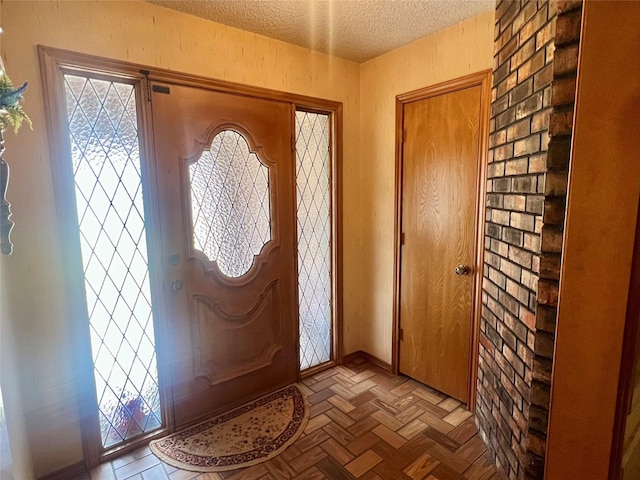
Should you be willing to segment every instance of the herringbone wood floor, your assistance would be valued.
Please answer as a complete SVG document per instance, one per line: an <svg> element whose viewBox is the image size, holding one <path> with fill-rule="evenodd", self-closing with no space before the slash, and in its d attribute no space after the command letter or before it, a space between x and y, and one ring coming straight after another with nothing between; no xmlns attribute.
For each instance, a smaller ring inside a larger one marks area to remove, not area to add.
<svg viewBox="0 0 640 480"><path fill-rule="evenodd" d="M302 436L279 456L260 465L228 472L204 474L180 470L160 462L146 447L97 468L90 473L91 480L240 480L322 479L341 480L357 478L365 480L400 480L404 479L451 480L494 480L498 478L492 465L485 457L485 448L477 432L472 414L457 401L404 376L393 376L358 358L343 366L330 369L302 381L311 405L310 420Z"/></svg>

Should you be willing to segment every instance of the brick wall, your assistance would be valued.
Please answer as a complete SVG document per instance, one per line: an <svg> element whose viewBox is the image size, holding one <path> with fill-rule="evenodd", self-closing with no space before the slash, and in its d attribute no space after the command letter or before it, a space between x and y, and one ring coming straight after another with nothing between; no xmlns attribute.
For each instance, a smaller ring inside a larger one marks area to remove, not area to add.
<svg viewBox="0 0 640 480"><path fill-rule="evenodd" d="M536 316L545 198L549 120L551 114L555 24L555 4L547 1L513 1L499 0L496 7L495 42L487 195L485 257L479 367L477 414L480 431L498 468L509 478L524 478L528 459L529 427L536 417L536 405L532 406L534 364L538 360L534 350L541 341L536 335Z"/></svg>
<svg viewBox="0 0 640 480"><path fill-rule="evenodd" d="M512 1L498 0L496 9L495 47L489 166L488 171L484 282L480 345L477 416L480 431L498 468L509 478L543 479L557 310L558 289L573 115L582 0L532 0Z"/></svg>
<svg viewBox="0 0 640 480"><path fill-rule="evenodd" d="M549 410L552 365L557 313L558 287L560 274L562 242L565 214L572 127L574 108L582 8L582 0L558 0L554 44L553 76L551 101L552 107L549 124L550 141L547 155L540 264L536 316L536 325L530 418L526 459L526 478L541 479L544 475L544 461Z"/></svg>

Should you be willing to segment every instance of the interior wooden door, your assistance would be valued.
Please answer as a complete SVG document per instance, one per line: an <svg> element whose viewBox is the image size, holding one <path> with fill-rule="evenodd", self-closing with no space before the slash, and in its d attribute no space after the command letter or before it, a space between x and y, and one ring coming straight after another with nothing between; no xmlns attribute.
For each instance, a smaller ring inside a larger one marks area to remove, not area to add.
<svg viewBox="0 0 640 480"><path fill-rule="evenodd" d="M478 85L406 103L403 107L402 186L401 224L403 241L401 249L400 278L400 323L399 368L401 372L467 403L468 399L469 366L472 313L474 249L474 233L476 213L480 112L482 88Z"/></svg>
<svg viewBox="0 0 640 480"><path fill-rule="evenodd" d="M298 370L296 280L294 161L292 146L293 107L290 103L255 98L192 87L153 83L152 98L154 139L158 176L159 206L169 335L167 340L176 427L187 424L212 412L224 409L296 380Z"/></svg>

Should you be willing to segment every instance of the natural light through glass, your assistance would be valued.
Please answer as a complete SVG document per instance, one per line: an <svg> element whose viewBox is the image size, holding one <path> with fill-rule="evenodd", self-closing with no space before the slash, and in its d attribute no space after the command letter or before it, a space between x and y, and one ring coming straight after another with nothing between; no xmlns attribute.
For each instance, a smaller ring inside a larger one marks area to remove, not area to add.
<svg viewBox="0 0 640 480"><path fill-rule="evenodd" d="M210 149L204 151L199 159L189 166L191 195L194 248L203 252L211 261L215 261L222 274L232 278L240 277L248 272L254 263L254 258L271 238L271 222L269 184L269 170L250 149L246 140L240 133L230 130L223 130L214 137Z"/></svg>
<svg viewBox="0 0 640 480"><path fill-rule="evenodd" d="M298 241L299 319L300 317L300 364L301 370L327 362L331 359L331 253L330 192L329 117L324 114L296 111L296 174Z"/></svg>
<svg viewBox="0 0 640 480"><path fill-rule="evenodd" d="M160 407L148 267L135 94L132 85L65 74L66 100L85 285L102 443L104 449L159 427L162 423Z"/></svg>

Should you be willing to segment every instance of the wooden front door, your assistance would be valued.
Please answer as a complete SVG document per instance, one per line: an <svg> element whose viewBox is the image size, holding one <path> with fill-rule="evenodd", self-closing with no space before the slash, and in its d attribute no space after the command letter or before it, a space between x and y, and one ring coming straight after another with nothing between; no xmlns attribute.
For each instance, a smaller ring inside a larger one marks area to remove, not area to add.
<svg viewBox="0 0 640 480"><path fill-rule="evenodd" d="M399 371L466 403L468 399L470 344L472 320L473 276L476 262L474 235L480 150L479 136L482 86L475 85L450 92L427 96L403 104L402 180L401 226L402 238L400 269L400 320Z"/></svg>
<svg viewBox="0 0 640 480"><path fill-rule="evenodd" d="M298 369L297 336L294 163L292 148L293 115L291 103L261 99L191 87L152 83L152 103L164 274L168 324L167 340L175 425L184 425L212 412L224 409L296 380Z"/></svg>

